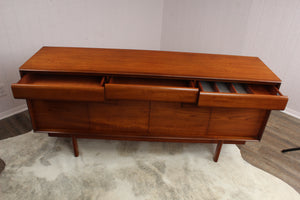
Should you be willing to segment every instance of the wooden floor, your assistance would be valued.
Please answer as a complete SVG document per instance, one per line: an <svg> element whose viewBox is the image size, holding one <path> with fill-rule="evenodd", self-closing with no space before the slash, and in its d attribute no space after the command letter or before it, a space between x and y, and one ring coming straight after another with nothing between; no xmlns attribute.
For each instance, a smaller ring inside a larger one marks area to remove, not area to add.
<svg viewBox="0 0 300 200"><path fill-rule="evenodd" d="M30 120L30 116L27 110L18 114L11 116L11 117L0 120L0 140L15 136L29 132L32 128Z"/></svg>
<svg viewBox="0 0 300 200"><path fill-rule="evenodd" d="M283 180L294 188L300 193L300 151L296 151L284 153L281 152L282 149L292 148L296 147L300 147L300 120L278 111L272 111L271 115L264 133L261 142L249 142L244 145L238 145L241 151L242 157L248 162L257 167L274 175Z"/></svg>
<svg viewBox="0 0 300 200"><path fill-rule="evenodd" d="M300 151L281 153L281 149L291 148L300 146L300 120L278 111L274 111L273 110L266 128L261 142L249 142L244 145L238 145L241 151L242 156L245 160L253 165L278 177L296 189L300 194ZM31 130L30 118L28 112L26 111L0 121L0 139L11 137L25 133ZM221 151L220 159L222 159L222 153Z"/></svg>

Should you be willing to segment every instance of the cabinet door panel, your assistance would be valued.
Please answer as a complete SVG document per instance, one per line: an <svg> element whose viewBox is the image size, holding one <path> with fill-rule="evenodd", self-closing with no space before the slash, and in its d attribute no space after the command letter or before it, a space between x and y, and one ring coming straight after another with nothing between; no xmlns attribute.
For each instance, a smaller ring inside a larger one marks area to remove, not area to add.
<svg viewBox="0 0 300 200"><path fill-rule="evenodd" d="M118 131L123 131L132 132L128 134L137 135L143 135L147 133L148 129L149 106L149 102L145 101L110 101L103 103L89 103L90 125L91 131L107 131L111 134L117 134Z"/></svg>
<svg viewBox="0 0 300 200"><path fill-rule="evenodd" d="M34 120L37 130L48 130L54 131L67 130L65 129L72 130L88 130L89 126L89 119L88 115L87 104L82 102L57 101L32 100L31 101L31 107L34 118Z"/></svg>
<svg viewBox="0 0 300 200"><path fill-rule="evenodd" d="M150 123L150 134L154 136L162 136L168 137L166 136L183 137L200 137L206 134L207 130L210 112L210 108L201 107L201 108L191 104L172 103L160 102L151 102Z"/></svg>
<svg viewBox="0 0 300 200"><path fill-rule="evenodd" d="M258 138L260 129L264 120L266 116L267 112L266 110L256 109L249 109L227 108L213 108L212 111L210 123L208 131L208 135L213 136L230 136L251 137Z"/></svg>

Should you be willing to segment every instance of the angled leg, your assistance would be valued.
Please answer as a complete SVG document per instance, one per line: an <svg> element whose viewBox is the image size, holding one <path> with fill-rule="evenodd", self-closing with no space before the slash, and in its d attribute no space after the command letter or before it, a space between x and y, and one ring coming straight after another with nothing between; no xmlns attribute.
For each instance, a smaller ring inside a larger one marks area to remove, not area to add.
<svg viewBox="0 0 300 200"><path fill-rule="evenodd" d="M223 143L223 141L218 141L215 153L213 160L216 162L217 162L220 154Z"/></svg>
<svg viewBox="0 0 300 200"><path fill-rule="evenodd" d="M78 147L77 138L74 136L72 136L72 140L74 152L74 156L77 157L79 156L79 152Z"/></svg>

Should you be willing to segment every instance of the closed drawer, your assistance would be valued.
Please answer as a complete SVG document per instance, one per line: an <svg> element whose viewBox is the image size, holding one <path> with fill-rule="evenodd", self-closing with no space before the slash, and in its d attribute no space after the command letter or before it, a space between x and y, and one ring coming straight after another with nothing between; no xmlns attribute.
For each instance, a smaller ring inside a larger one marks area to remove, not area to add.
<svg viewBox="0 0 300 200"><path fill-rule="evenodd" d="M115 99L138 100L157 101L178 102L195 103L197 102L198 92L199 89L194 86L192 81L184 80L160 79L134 78L112 77L109 82L105 84L105 97L108 99Z"/></svg>
<svg viewBox="0 0 300 200"><path fill-rule="evenodd" d="M288 99L288 97L281 94L276 86L270 85L252 85L233 83L223 83L200 81L198 85L200 89L198 102L198 106L219 107L244 108L251 108L273 110L281 110L285 109Z"/></svg>
<svg viewBox="0 0 300 200"><path fill-rule="evenodd" d="M18 83L12 84L12 88L13 94L15 98L36 99L57 100L87 101L104 101L104 86L103 88L104 81L104 77L81 76L77 76L65 75L67 76L59 75L54 75L32 74L25 74L22 78Z"/></svg>

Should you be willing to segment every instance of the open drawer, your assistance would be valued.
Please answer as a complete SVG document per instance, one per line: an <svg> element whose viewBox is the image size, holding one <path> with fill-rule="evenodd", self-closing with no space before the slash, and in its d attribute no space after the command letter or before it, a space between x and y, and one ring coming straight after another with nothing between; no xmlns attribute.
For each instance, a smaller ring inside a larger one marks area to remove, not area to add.
<svg viewBox="0 0 300 200"><path fill-rule="evenodd" d="M265 109L270 110L281 110L285 109L289 97L282 95L276 86L272 85L252 85L236 83L226 83L216 82L198 81L198 87L200 88L200 92L198 102L198 106L221 107L249 108Z"/></svg>
<svg viewBox="0 0 300 200"><path fill-rule="evenodd" d="M105 97L108 99L115 99L138 100L161 101L175 102L196 103L199 89L195 85L195 81L184 80L162 79L139 78L121 77L111 77L109 82L105 84Z"/></svg>
<svg viewBox="0 0 300 200"><path fill-rule="evenodd" d="M75 76L67 75L63 76L61 75L29 74L25 74L19 82L15 84L12 84L12 88L13 94L15 98L36 99L59 100L85 101L104 101L104 77L82 76Z"/></svg>

